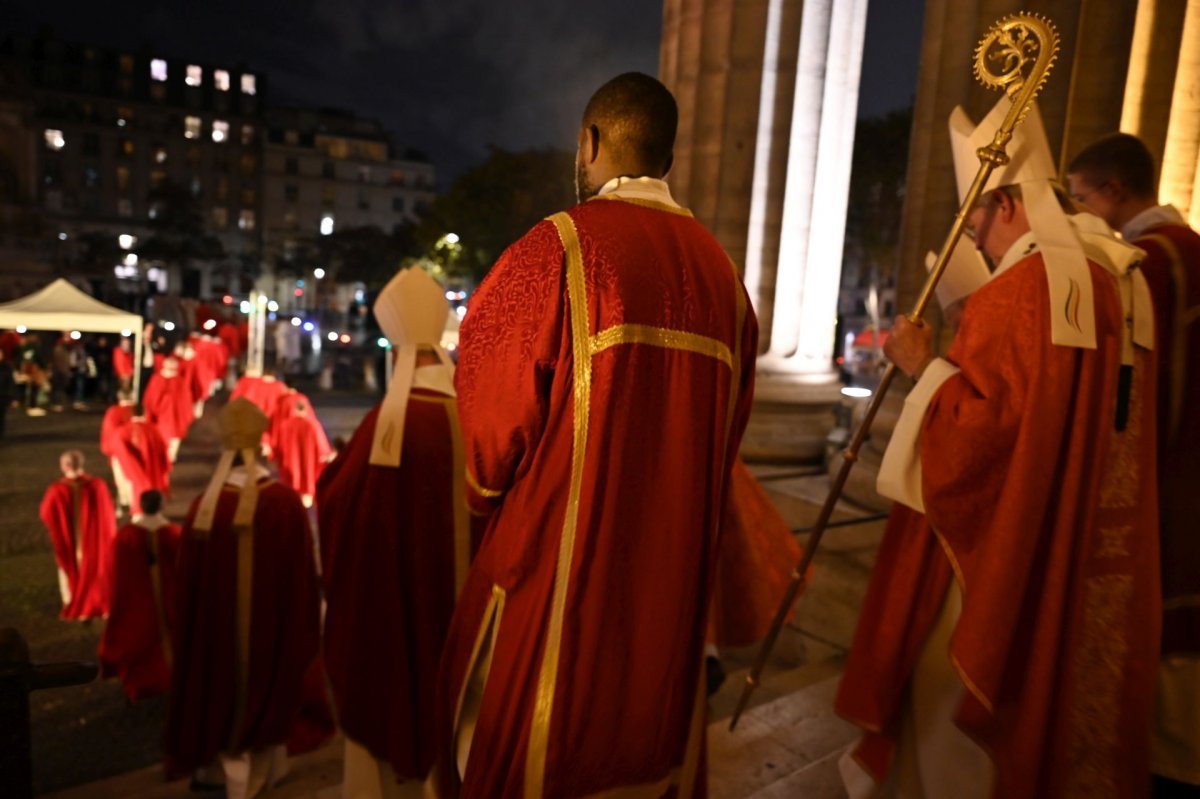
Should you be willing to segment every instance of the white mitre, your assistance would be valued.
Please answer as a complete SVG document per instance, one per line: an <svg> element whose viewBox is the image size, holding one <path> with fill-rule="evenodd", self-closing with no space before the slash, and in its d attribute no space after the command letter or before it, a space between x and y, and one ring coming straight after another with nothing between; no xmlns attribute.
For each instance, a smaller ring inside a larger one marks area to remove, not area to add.
<svg viewBox="0 0 1200 799"><path fill-rule="evenodd" d="M1057 174L1040 114L1035 103L1023 122L1016 126L1006 150L1010 160L1008 164L993 171L983 188L982 194L1004 186L1019 186L1033 236L1044 259L1050 294L1052 342L1057 345L1095 349L1096 341L1092 281L1083 246L1058 201L1053 186ZM1012 106L1010 99L1006 96L1000 99L983 121L975 126L961 107L955 108L948 121L960 203L964 200L979 169L978 149L990 144Z"/></svg>
<svg viewBox="0 0 1200 799"><path fill-rule="evenodd" d="M447 385L452 379L453 365L440 343L450 309L443 288L422 269L414 267L399 271L380 293L373 307L376 319L395 352L392 376L378 415L370 458L371 465L396 467L400 465L406 413L415 375L418 348L432 349L442 362L441 366L427 368L447 370Z"/></svg>
<svg viewBox="0 0 1200 799"><path fill-rule="evenodd" d="M222 489L230 475L235 455L241 453L246 474L246 479L242 486L234 519L234 527L246 527L252 523L258 497L257 478L257 451L263 432L267 429L268 419L256 405L242 396L224 405L220 413L220 433L223 451L212 477L199 505L193 525L194 530L204 532L211 530L218 500Z"/></svg>

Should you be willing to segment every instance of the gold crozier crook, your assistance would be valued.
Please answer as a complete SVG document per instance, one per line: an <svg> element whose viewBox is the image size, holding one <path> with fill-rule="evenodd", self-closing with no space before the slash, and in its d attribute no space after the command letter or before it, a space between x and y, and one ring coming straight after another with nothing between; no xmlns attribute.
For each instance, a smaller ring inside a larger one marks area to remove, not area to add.
<svg viewBox="0 0 1200 799"><path fill-rule="evenodd" d="M991 143L977 150L980 166L908 319L918 325L949 262L950 256L964 229L967 219L994 169L1006 165L1009 159L1005 149L1015 128L1025 117L1047 77L1058 51L1058 35L1051 21L1035 15L1022 13L1002 18L993 25L974 51L974 71L976 78L986 87L1003 89L1014 102ZM730 724L732 731L746 708L791 607L805 584L805 575L817 549L851 469L896 371L895 364L889 364L849 446L842 454L843 462L833 482L800 562L791 574L791 580L757 656Z"/></svg>

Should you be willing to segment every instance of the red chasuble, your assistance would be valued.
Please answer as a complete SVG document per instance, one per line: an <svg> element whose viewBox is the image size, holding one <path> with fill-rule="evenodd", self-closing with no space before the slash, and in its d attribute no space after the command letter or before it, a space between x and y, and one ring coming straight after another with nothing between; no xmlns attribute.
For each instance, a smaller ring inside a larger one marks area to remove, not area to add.
<svg viewBox="0 0 1200 799"><path fill-rule="evenodd" d="M1121 433L1115 425L1123 317L1112 276L1094 264L1096 350L1052 346L1047 282L1040 254L1031 255L994 278L970 298L947 359L962 370L942 384L925 414L920 447L925 516L898 505L886 529L836 703L837 711L869 732L855 753L860 763L880 781L891 763L906 683L952 579L957 579L963 594L962 613L951 639L950 658L967 690L954 722L988 752L996 768L996 797L1144 796L1149 789L1148 736L1158 655L1160 610L1155 472L1153 353L1137 350L1127 428Z"/></svg>
<svg viewBox="0 0 1200 799"><path fill-rule="evenodd" d="M132 421L134 409L132 405L115 404L106 409L101 425L100 440L100 448L103 454L110 458L116 457L120 440L120 429Z"/></svg>
<svg viewBox="0 0 1200 799"><path fill-rule="evenodd" d="M389 762L400 779L425 779L434 756L434 698L439 658L459 587L465 579L471 551L471 518L463 494L463 453L453 397L416 388L408 400L400 468L369 464L379 405L369 412L340 455L326 468L317 487L317 503L326 601L324 657L341 725L346 735L378 758Z"/></svg>
<svg viewBox="0 0 1200 799"><path fill-rule="evenodd" d="M178 597L175 573L181 529L175 524L166 524L152 531L131 522L118 530L114 549L112 590L110 612L98 650L102 676L120 678L126 694L131 701L165 693L170 689L171 651L170 631L174 622L173 614Z"/></svg>
<svg viewBox="0 0 1200 799"><path fill-rule="evenodd" d="M315 495L317 480L325 464L325 460L331 449L323 429L316 418L307 413L294 415L284 420L279 426L277 437L273 444L273 454L279 469L280 481L297 491L300 495L311 497Z"/></svg>
<svg viewBox="0 0 1200 799"><path fill-rule="evenodd" d="M702 795L703 687L699 679L726 482L750 408L757 326L734 267L715 239L684 210L656 203L597 198L538 225L504 253L478 291L463 326L456 380L472 508L493 515L451 624L439 690L439 776L444 792L474 797L578 797L621 788ZM462 786L457 785L454 736L467 678L488 646L491 660Z"/></svg>
<svg viewBox="0 0 1200 799"><path fill-rule="evenodd" d="M123 473L132 485L133 512L140 513L140 497L144 491L155 489L166 495L169 491L169 480L171 465L166 442L156 426L146 420L133 420L118 431L115 455Z"/></svg>
<svg viewBox="0 0 1200 799"><path fill-rule="evenodd" d="M1148 253L1141 267L1151 288L1155 309L1159 371L1158 394L1159 495L1164 602L1163 653L1200 654L1200 537L1197 533L1200 517L1200 236L1184 225L1164 225L1147 230L1134 244Z"/></svg>
<svg viewBox="0 0 1200 799"><path fill-rule="evenodd" d="M274 413L279 398L288 392L288 386L283 382L273 378L246 375L239 379L230 396L231 401L239 397L244 397L256 405L269 417Z"/></svg>
<svg viewBox="0 0 1200 799"><path fill-rule="evenodd" d="M768 632L779 602L790 582L790 575L802 555L800 546L787 524L748 468L739 458L735 462L730 476L729 499L725 510L710 620L708 640L719 647L744 647L761 640Z"/></svg>
<svg viewBox="0 0 1200 799"><path fill-rule="evenodd" d="M62 619L79 620L105 616L108 612L111 551L115 530L115 512L107 484L102 479L85 474L75 479L61 478L47 489L40 506L40 518L48 530L58 567L64 575L70 595L60 614Z"/></svg>
<svg viewBox="0 0 1200 799"><path fill-rule="evenodd" d="M286 741L301 703L303 679L319 648L319 593L307 513L295 492L279 483L263 479L251 530L239 533L231 527L240 492L228 483L221 492L211 532L206 534L191 530L200 498L193 502L184 525L178 568L180 598L175 643L175 661L165 743L168 771L180 774L211 763L219 752L255 751ZM238 606L249 607L249 647L243 652L238 643ZM242 536L249 536L248 544L240 547ZM239 585L239 574L245 575L245 583Z"/></svg>
<svg viewBox="0 0 1200 799"><path fill-rule="evenodd" d="M185 380L182 372L175 377L165 378L157 369L148 382L143 398L143 405L148 416L154 421L165 440L185 438L189 428L194 420L194 403L189 385Z"/></svg>

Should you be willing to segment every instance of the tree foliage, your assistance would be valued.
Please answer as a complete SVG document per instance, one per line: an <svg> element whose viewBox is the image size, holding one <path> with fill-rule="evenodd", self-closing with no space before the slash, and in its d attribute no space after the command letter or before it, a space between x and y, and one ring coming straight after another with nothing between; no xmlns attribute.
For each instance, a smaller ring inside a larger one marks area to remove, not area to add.
<svg viewBox="0 0 1200 799"><path fill-rule="evenodd" d="M149 223L153 233L138 248L139 255L145 260L169 263L185 266L193 260L218 260L226 257L226 252L220 240L208 231L197 199L187 187L168 180L148 193L148 199L157 212Z"/></svg>
<svg viewBox="0 0 1200 799"><path fill-rule="evenodd" d="M480 280L506 247L511 244L543 218L574 203L574 157L571 153L547 148L513 152L492 146L488 159L463 174L448 190L433 201L428 214L415 231L416 240L428 259L444 270L447 276ZM445 248L444 236L454 232L459 238L458 248Z"/></svg>

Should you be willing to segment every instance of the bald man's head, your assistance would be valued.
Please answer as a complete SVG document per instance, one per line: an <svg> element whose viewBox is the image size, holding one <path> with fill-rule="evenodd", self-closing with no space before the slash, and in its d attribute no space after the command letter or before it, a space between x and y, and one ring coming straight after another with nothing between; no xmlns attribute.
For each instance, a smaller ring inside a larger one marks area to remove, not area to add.
<svg viewBox="0 0 1200 799"><path fill-rule="evenodd" d="M63 453L60 457L60 468L65 477L74 477L83 471L85 458L83 453L78 450L70 450Z"/></svg>

